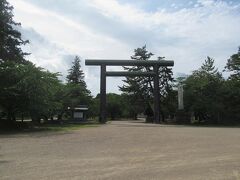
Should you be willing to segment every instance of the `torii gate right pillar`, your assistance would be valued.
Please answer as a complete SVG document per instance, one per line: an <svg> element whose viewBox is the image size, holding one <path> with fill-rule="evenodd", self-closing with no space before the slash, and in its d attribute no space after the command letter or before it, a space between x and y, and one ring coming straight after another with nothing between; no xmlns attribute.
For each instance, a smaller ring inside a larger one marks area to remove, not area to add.
<svg viewBox="0 0 240 180"><path fill-rule="evenodd" d="M154 78L154 123L160 123L160 98L159 91L160 93L159 86L159 67L158 65L154 65L153 67L154 75L155 73Z"/></svg>

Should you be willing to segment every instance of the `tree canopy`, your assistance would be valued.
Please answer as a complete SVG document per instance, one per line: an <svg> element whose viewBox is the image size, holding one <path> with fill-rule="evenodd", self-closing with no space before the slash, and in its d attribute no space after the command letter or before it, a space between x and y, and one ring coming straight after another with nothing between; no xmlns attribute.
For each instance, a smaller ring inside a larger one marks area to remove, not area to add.
<svg viewBox="0 0 240 180"><path fill-rule="evenodd" d="M237 53L232 55L227 61L227 63L225 67L226 70L232 72L232 75L231 73L230 78L236 78L240 80L240 46Z"/></svg>
<svg viewBox="0 0 240 180"><path fill-rule="evenodd" d="M43 115L48 115L52 111L58 108L58 104L54 96L60 87L60 82L58 79L59 74L55 73L51 73L43 69L44 68L37 67L33 64L29 62L26 64L20 64L8 61L0 64L0 95L0 105L7 114L7 119L14 121L16 118L16 114L20 112L25 113L31 116L33 120L37 120Z"/></svg>
<svg viewBox="0 0 240 180"><path fill-rule="evenodd" d="M85 86L86 87L84 79L84 74L81 68L80 61L80 60L79 56L75 56L74 61L72 63L72 67L68 70L68 74L66 78L68 83L80 84Z"/></svg>
<svg viewBox="0 0 240 180"><path fill-rule="evenodd" d="M84 73L82 69L81 68L80 59L77 55L72 62L72 67L68 70L68 74L66 78L67 79L67 83L65 87L64 86L63 97L63 102L65 109L68 107L73 108L80 105L90 105L91 99L91 93L87 88L86 81L85 83L84 77Z"/></svg>
<svg viewBox="0 0 240 180"><path fill-rule="evenodd" d="M192 111L194 112L197 119L201 121L205 120L206 121L215 121L219 120L219 114L221 111L223 107L220 100L221 96L220 97L222 87L224 80L221 75L215 67L214 64L214 59L207 57L207 58L199 70L194 71L192 75L191 75L185 80L184 84L185 84L184 88L185 106L187 110Z"/></svg>
<svg viewBox="0 0 240 180"><path fill-rule="evenodd" d="M136 113L137 113L145 111L141 108L143 107L148 108L152 106L153 96L153 92L154 88L153 83L153 77L127 77L126 80L123 80L124 84L120 89L123 93L130 95L130 96L133 101L132 100L132 105L135 106ZM159 72L159 78L160 98L160 102L164 101L164 99L172 89L172 87L171 83L173 80L172 74L172 69L167 67L160 67ZM141 48L138 48L134 50L134 55L130 57L132 58L130 59L137 60L144 60L146 61L150 59L154 54L150 52L146 49L146 45ZM139 67L136 66L132 67L124 67L125 70L130 71L140 71L144 72L149 71L153 71L153 67L137 66ZM158 60L164 60L164 57L158 57ZM162 110L162 116L164 112Z"/></svg>
<svg viewBox="0 0 240 180"><path fill-rule="evenodd" d="M16 23L13 19L13 12L12 14L13 7L5 0L1 0L0 3L0 53L0 63L3 62L8 61L12 61L16 62L21 63L25 62L24 56L28 54L22 51L21 46L24 45L30 41L23 40L21 36L21 33L16 29L21 25L20 23Z"/></svg>

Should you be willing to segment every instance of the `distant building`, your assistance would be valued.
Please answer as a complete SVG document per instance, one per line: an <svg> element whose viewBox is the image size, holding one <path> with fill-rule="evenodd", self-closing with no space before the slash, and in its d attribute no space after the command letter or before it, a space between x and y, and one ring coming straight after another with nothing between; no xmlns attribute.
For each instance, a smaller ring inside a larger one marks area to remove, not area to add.
<svg viewBox="0 0 240 180"><path fill-rule="evenodd" d="M86 105L80 105L76 107L74 107L72 112L73 114L72 113L73 120L82 121L86 121L87 119L86 112L87 114L88 108Z"/></svg>

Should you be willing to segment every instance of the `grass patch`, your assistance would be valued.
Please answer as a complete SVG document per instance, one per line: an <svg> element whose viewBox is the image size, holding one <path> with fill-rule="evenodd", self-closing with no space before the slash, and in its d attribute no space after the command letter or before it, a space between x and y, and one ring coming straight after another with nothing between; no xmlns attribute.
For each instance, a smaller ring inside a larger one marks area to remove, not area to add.
<svg viewBox="0 0 240 180"><path fill-rule="evenodd" d="M97 122L92 120L93 121L81 122L61 121L49 122L45 124L37 124L39 125L34 124L31 122L16 122L12 124L8 124L4 126L1 126L2 125L0 121L0 135L1 134L11 134L26 133L45 132L63 132L81 129L84 128L86 128L97 127L101 125Z"/></svg>
<svg viewBox="0 0 240 180"><path fill-rule="evenodd" d="M40 130L49 131L69 131L76 130L84 128L97 127L100 125L98 124L45 124L47 125L43 125L37 128Z"/></svg>

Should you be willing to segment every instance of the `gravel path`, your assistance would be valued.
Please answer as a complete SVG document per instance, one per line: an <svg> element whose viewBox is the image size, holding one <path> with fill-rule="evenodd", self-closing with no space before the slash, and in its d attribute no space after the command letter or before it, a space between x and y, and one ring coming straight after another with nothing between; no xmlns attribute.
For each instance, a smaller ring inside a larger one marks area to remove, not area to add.
<svg viewBox="0 0 240 180"><path fill-rule="evenodd" d="M240 128L224 128L194 127L163 125L145 124L140 122L126 121L117 121L98 127L94 127L81 129L65 133L30 133L14 135L0 135L0 179L26 180L43 179L70 179L83 180L107 179L139 180L146 179L199 180L216 180L227 179L240 180Z"/></svg>

